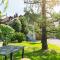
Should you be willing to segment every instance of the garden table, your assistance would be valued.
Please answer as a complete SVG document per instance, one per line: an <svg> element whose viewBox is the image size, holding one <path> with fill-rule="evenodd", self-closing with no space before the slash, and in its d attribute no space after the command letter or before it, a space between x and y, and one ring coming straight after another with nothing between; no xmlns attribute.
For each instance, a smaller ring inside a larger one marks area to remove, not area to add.
<svg viewBox="0 0 60 60"><path fill-rule="evenodd" d="M22 46L17 46L7 45L9 46L4 46L0 47L0 55L1 55L5 56L5 60L7 60L7 56L9 53L10 57L10 60L13 60L13 53L18 51L18 50L22 49L22 59L24 56L23 57L24 53L24 47Z"/></svg>

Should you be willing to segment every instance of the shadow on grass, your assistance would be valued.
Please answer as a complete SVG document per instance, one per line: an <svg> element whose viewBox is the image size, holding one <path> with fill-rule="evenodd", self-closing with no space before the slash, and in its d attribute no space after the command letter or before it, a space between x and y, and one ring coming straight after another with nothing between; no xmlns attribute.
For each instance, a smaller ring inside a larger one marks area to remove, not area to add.
<svg viewBox="0 0 60 60"><path fill-rule="evenodd" d="M31 45L40 44L42 43L40 42L30 42Z"/></svg>
<svg viewBox="0 0 60 60"><path fill-rule="evenodd" d="M29 53L25 52L24 55L25 58L30 58L32 60L60 60L60 53L58 53L54 50L48 51L36 50L38 51L28 52ZM21 51L17 53L14 57L17 57L13 60L20 60L21 58ZM20 53L20 54L19 55L19 53Z"/></svg>
<svg viewBox="0 0 60 60"><path fill-rule="evenodd" d="M25 57L27 57L31 59L32 60L60 60L60 54L56 53L57 52L53 50L49 51L45 51L39 50L38 51L34 51L29 53L25 53Z"/></svg>
<svg viewBox="0 0 60 60"><path fill-rule="evenodd" d="M39 44L41 43L36 43L32 42L34 43L29 43L32 44Z"/></svg>

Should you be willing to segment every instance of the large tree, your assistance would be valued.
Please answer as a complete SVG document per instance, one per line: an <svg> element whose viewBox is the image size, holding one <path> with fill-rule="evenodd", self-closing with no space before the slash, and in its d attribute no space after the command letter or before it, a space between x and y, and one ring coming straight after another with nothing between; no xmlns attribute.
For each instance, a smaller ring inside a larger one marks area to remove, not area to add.
<svg viewBox="0 0 60 60"><path fill-rule="evenodd" d="M42 41L41 39L42 45L42 49L44 50L48 49L47 45L47 41L46 28L46 8L45 10L46 6L46 0L42 0L42 22L43 20L42 25Z"/></svg>
<svg viewBox="0 0 60 60"><path fill-rule="evenodd" d="M40 7L41 7L40 16L41 18L38 19L39 20L40 19L40 21L38 23L40 26L42 32L42 39L41 42L42 42L42 48L44 50L48 49L48 45L47 45L47 30L46 30L47 24L46 24L48 18L47 18L48 16L47 16L47 12L48 14L51 14L51 11L54 6L58 3L59 3L59 0L32 0L32 4L35 4L40 2ZM36 20L34 19L35 18L35 16L33 18L34 20ZM27 0L27 1L30 1L30 0ZM34 3L33 2L34 2ZM28 15L28 14L27 15ZM31 15L32 16L32 15ZM32 18L32 17L31 17ZM41 23L40 22L41 22ZM40 24L39 23L40 23Z"/></svg>
<svg viewBox="0 0 60 60"><path fill-rule="evenodd" d="M46 23L46 19L47 15L46 14L47 10L46 12L47 8L45 7L50 7L50 8L55 6L59 0L42 0L42 6L41 4L42 9L41 13L42 11L42 22L43 20L42 25L42 41L41 39L42 45L42 49L44 50L48 49L47 40L47 36ZM45 4L48 2L48 5Z"/></svg>

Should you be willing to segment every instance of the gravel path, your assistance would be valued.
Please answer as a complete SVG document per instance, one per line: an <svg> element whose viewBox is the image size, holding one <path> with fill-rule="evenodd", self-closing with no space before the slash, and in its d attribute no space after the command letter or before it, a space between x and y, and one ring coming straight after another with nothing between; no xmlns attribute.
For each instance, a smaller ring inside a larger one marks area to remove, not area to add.
<svg viewBox="0 0 60 60"><path fill-rule="evenodd" d="M57 46L60 46L60 40L58 39L47 39L47 41L49 44L53 44Z"/></svg>

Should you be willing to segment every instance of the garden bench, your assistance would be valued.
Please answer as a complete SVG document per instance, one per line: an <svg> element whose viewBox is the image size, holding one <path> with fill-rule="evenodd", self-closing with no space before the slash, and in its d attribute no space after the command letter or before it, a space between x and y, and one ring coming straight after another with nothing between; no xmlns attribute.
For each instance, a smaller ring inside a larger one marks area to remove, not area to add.
<svg viewBox="0 0 60 60"><path fill-rule="evenodd" d="M10 60L13 60L13 53L18 51L18 50L22 49L22 59L24 56L24 47L22 46L17 46L7 45L9 46L4 46L0 47L0 55L1 55L5 56L5 60L7 60L7 55L10 55Z"/></svg>

